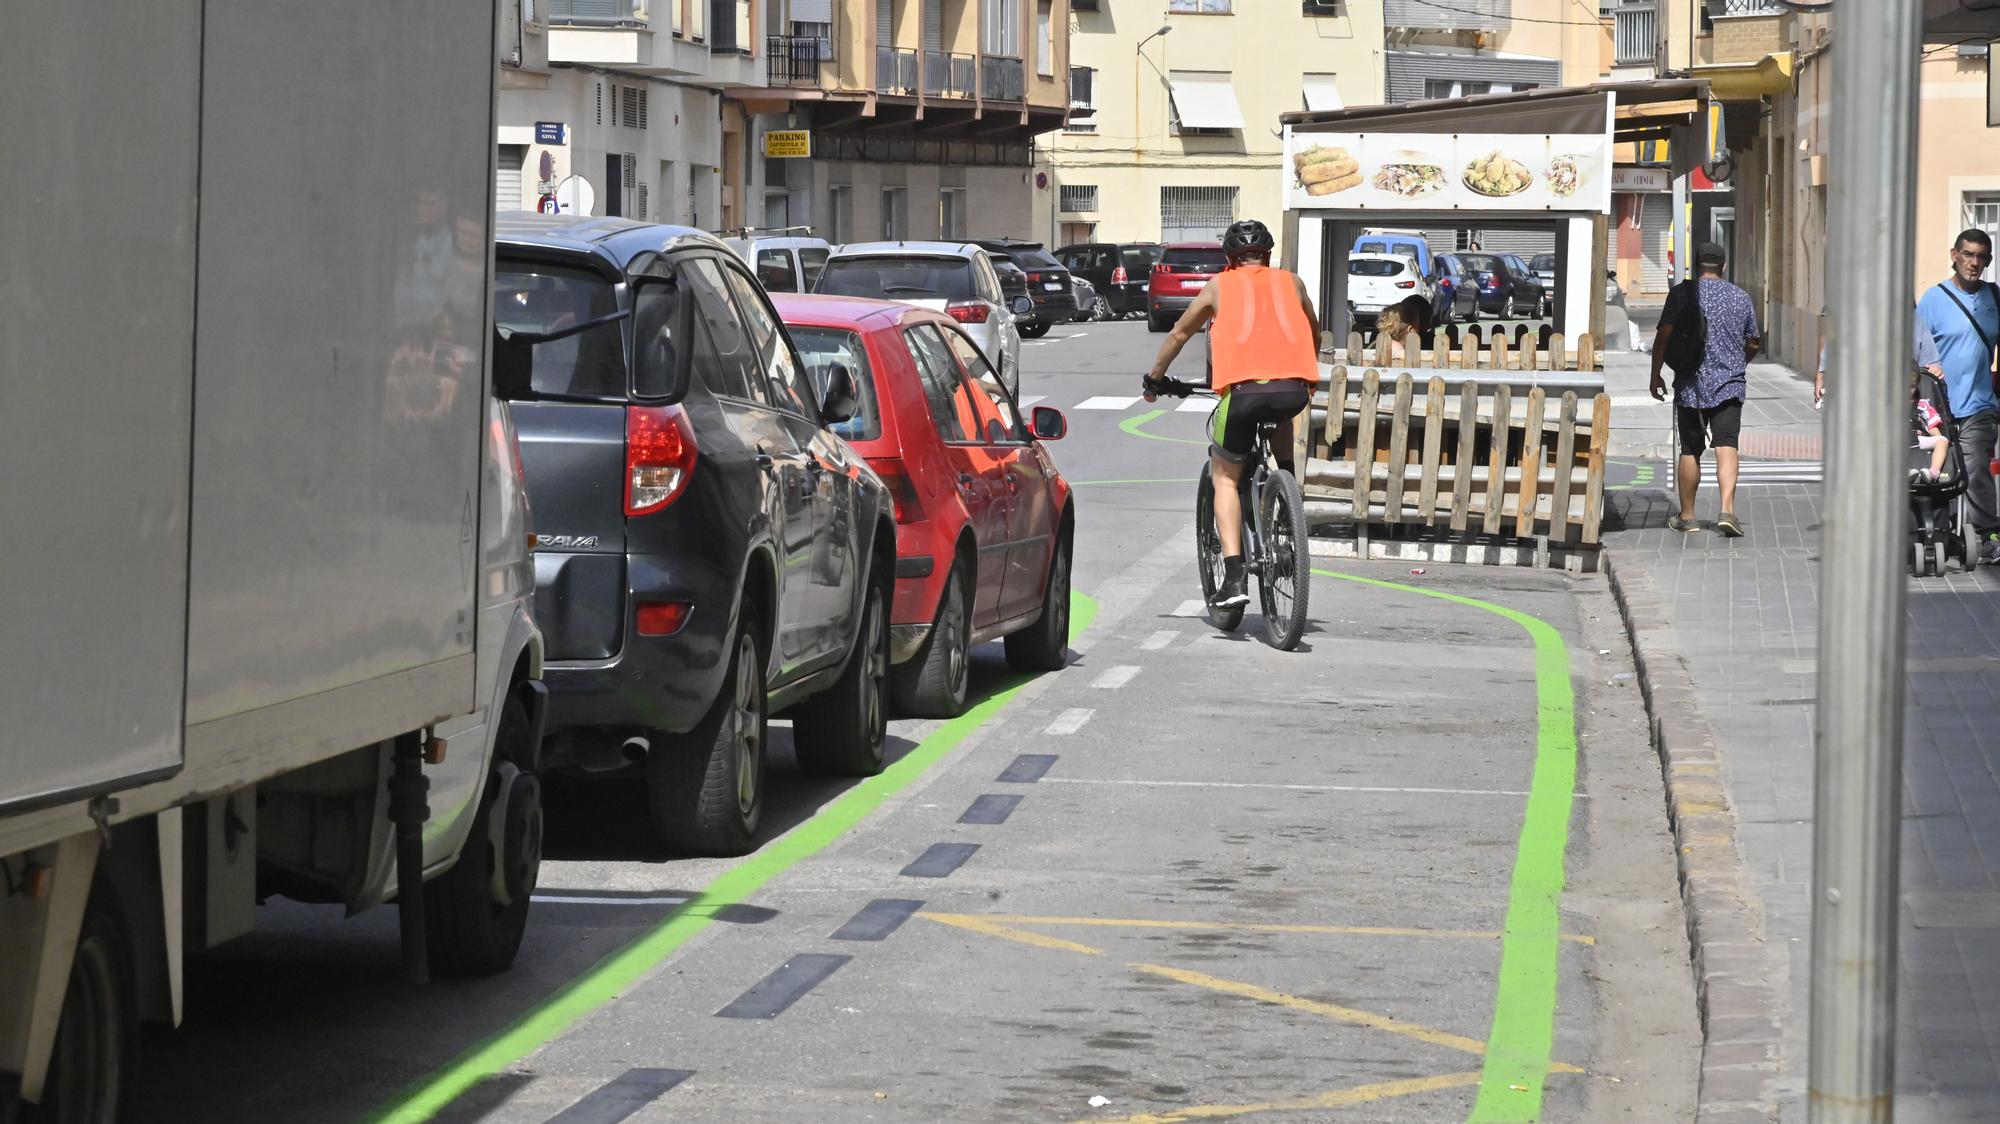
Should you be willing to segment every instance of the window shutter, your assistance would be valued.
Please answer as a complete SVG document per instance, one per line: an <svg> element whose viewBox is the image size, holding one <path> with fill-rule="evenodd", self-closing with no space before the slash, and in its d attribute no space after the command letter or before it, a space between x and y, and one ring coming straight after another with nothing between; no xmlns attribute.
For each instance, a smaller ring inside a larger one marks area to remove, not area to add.
<svg viewBox="0 0 2000 1124"><path fill-rule="evenodd" d="M649 193L647 184L639 183L636 189L636 218L643 220L649 218Z"/></svg>
<svg viewBox="0 0 2000 1124"><path fill-rule="evenodd" d="M595 124L599 126L603 125L604 93L604 85L601 81L595 84Z"/></svg>
<svg viewBox="0 0 2000 1124"><path fill-rule="evenodd" d="M627 188L634 188L636 181L636 154L626 152L622 157L622 178L623 186Z"/></svg>
<svg viewBox="0 0 2000 1124"><path fill-rule="evenodd" d="M637 127L642 130L648 129L650 93L650 88L641 88L637 99L638 111Z"/></svg>

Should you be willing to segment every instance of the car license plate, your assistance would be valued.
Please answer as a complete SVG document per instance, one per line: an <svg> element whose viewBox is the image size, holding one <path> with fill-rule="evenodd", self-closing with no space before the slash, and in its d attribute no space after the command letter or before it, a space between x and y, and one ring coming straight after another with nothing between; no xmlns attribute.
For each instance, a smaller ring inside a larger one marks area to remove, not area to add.
<svg viewBox="0 0 2000 1124"><path fill-rule="evenodd" d="M1357 311L1370 312L1379 312L1386 306L1376 303L1361 303L1357 305Z"/></svg>
<svg viewBox="0 0 2000 1124"><path fill-rule="evenodd" d="M1061 287L1059 282L1044 282L1044 289L1050 291L1058 291Z"/></svg>

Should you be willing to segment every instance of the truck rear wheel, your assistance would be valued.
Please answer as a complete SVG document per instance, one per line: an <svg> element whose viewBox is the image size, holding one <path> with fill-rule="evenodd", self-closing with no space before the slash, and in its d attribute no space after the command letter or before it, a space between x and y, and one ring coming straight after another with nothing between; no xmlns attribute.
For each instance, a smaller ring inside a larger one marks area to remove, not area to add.
<svg viewBox="0 0 2000 1124"><path fill-rule="evenodd" d="M531 724L523 702L510 697L502 711L494 747L493 762L469 836L454 867L424 886L429 929L428 958L433 972L445 976L486 976L506 970L514 959L522 939L542 853L544 815L539 780L515 763L532 759Z"/></svg>
<svg viewBox="0 0 2000 1124"><path fill-rule="evenodd" d="M729 663L716 699L699 724L685 735L661 735L654 743L645 761L648 802L654 829L662 843L680 853L729 857L745 854L753 848L764 796L766 727L768 712L760 622L751 606L745 605L727 658Z"/></svg>
<svg viewBox="0 0 2000 1124"><path fill-rule="evenodd" d="M137 1028L136 987L124 924L109 893L94 894L80 931L41 1104L20 1104L21 1124L111 1124L122 1117L128 1090L136 1070Z"/></svg>

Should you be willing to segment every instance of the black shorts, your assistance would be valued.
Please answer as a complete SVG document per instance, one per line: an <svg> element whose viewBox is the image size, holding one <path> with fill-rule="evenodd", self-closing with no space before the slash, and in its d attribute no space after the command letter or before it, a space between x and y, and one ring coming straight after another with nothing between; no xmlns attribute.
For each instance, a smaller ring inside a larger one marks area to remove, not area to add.
<svg viewBox="0 0 2000 1124"><path fill-rule="evenodd" d="M1676 405L1680 455L1699 457L1707 447L1735 449L1738 445L1743 399L1732 399L1713 407L1703 408Z"/></svg>
<svg viewBox="0 0 2000 1124"><path fill-rule="evenodd" d="M1293 419L1305 408L1311 397L1311 385L1301 379L1287 378L1263 382L1236 383L1227 389L1210 418L1211 453L1237 464L1247 462L1254 446L1254 433L1259 425ZM1289 450L1277 450L1281 460L1289 460Z"/></svg>

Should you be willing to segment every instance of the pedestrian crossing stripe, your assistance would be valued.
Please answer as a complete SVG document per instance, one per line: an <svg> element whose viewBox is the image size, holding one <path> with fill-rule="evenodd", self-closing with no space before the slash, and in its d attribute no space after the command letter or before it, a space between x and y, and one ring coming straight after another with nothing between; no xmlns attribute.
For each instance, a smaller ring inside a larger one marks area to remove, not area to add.
<svg viewBox="0 0 2000 1124"><path fill-rule="evenodd" d="M1095 396L1077 404L1073 409L1078 410L1123 410L1128 409L1141 400L1138 396Z"/></svg>
<svg viewBox="0 0 2000 1124"><path fill-rule="evenodd" d="M1023 409L1027 409L1032 407L1037 404L1046 400L1046 396L1037 396L1022 396L1017 399L1018 406Z"/></svg>
<svg viewBox="0 0 2000 1124"><path fill-rule="evenodd" d="M1191 397L1182 401L1176 408L1176 412L1185 413L1201 413L1205 414L1211 412L1215 406L1215 400L1203 397Z"/></svg>
<svg viewBox="0 0 2000 1124"><path fill-rule="evenodd" d="M1739 462L1738 486L1824 483L1824 467L1822 462ZM1701 481L1705 484L1717 484L1716 466L1711 462L1704 461L1701 467Z"/></svg>

